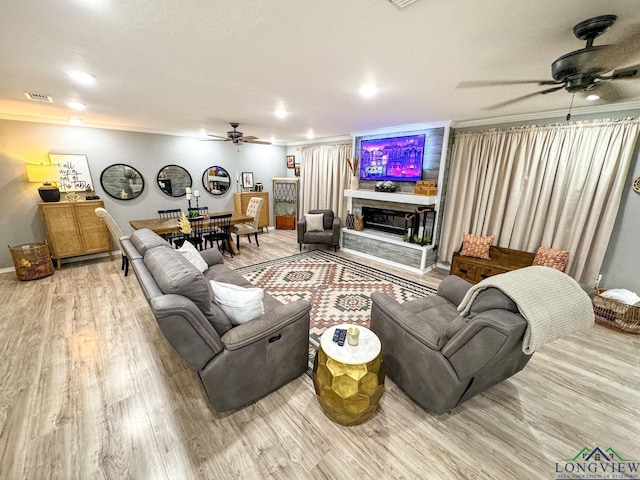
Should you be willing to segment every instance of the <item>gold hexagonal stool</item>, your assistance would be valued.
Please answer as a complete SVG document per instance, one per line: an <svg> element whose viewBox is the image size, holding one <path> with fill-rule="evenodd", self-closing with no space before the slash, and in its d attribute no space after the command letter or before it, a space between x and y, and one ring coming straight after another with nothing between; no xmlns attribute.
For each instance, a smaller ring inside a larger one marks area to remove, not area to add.
<svg viewBox="0 0 640 480"><path fill-rule="evenodd" d="M319 404L326 415L337 423L348 426L361 424L375 412L384 391L385 372L379 339L375 334L366 328L353 325L340 325L329 328L322 336L320 345L315 356L313 372L313 381ZM332 341L335 328L347 328L354 327L360 330L358 346L349 345L345 340L345 345L341 347Z"/></svg>

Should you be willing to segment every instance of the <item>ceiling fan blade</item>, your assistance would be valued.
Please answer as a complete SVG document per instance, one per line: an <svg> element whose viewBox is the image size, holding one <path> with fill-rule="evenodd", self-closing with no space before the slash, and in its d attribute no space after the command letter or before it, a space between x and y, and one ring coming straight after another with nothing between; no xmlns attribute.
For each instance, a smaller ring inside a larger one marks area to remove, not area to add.
<svg viewBox="0 0 640 480"><path fill-rule="evenodd" d="M564 88L564 84L555 87L540 91L535 92L525 95L511 99L510 100L493 105L484 108L484 110L493 110L498 109L503 107L538 95L543 95L560 90Z"/></svg>
<svg viewBox="0 0 640 480"><path fill-rule="evenodd" d="M221 138L216 138L200 139L200 141L229 141L230 139L219 137Z"/></svg>
<svg viewBox="0 0 640 480"><path fill-rule="evenodd" d="M504 81L464 81L457 84L455 88L469 88L482 87L493 86L512 85L527 84L550 85L554 85L564 83L560 81L550 80L508 80Z"/></svg>
<svg viewBox="0 0 640 480"><path fill-rule="evenodd" d="M258 140L257 137L255 137L256 139L247 139L247 137L244 137L242 141L246 143L258 144L267 145L271 145L271 142L264 141Z"/></svg>
<svg viewBox="0 0 640 480"><path fill-rule="evenodd" d="M640 64L633 66L615 70L612 74L610 78L614 80L623 79L635 79L640 78Z"/></svg>

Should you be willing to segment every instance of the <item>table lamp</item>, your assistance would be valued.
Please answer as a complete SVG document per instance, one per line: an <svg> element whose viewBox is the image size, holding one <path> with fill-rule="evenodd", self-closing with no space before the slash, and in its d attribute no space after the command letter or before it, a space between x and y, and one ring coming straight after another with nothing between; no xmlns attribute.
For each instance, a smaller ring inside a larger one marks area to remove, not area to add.
<svg viewBox="0 0 640 480"><path fill-rule="evenodd" d="M38 183L42 183L42 185L38 188L39 194L43 202L58 202L60 199L60 192L57 186L56 186L51 183L59 181L59 176L58 167L55 165L44 165L26 165L26 169L29 182Z"/></svg>

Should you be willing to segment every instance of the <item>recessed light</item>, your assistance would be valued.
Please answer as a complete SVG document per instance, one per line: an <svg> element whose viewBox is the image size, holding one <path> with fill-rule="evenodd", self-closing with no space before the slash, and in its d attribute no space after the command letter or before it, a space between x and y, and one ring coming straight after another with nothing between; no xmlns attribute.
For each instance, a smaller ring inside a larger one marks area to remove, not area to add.
<svg viewBox="0 0 640 480"><path fill-rule="evenodd" d="M309 129L306 136L307 136L307 139L314 139L315 136L313 130L311 129Z"/></svg>
<svg viewBox="0 0 640 480"><path fill-rule="evenodd" d="M378 87L375 84L369 83L362 85L359 90L360 95L364 98L370 98L376 95L378 91Z"/></svg>
<svg viewBox="0 0 640 480"><path fill-rule="evenodd" d="M74 70L75 71L68 71L67 73L70 78L75 82L81 85L89 86L95 84L95 77L92 75L86 72Z"/></svg>
<svg viewBox="0 0 640 480"><path fill-rule="evenodd" d="M70 123L75 125L79 125L83 124L83 120L79 118L70 118L69 121Z"/></svg>
<svg viewBox="0 0 640 480"><path fill-rule="evenodd" d="M274 111L274 114L277 118L282 119L286 118L288 114L287 111L283 108L279 108Z"/></svg>
<svg viewBox="0 0 640 480"><path fill-rule="evenodd" d="M67 106L72 109L75 110L81 111L86 109L87 108L86 105L78 101L69 101L68 103L67 101Z"/></svg>
<svg viewBox="0 0 640 480"><path fill-rule="evenodd" d="M586 97L586 100L590 101L594 101L600 99L600 96L596 94L591 94Z"/></svg>

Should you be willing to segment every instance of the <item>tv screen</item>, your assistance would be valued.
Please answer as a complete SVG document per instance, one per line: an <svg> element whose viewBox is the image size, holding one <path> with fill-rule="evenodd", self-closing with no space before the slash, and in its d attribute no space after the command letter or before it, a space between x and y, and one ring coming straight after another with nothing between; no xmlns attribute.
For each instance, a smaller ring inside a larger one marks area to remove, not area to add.
<svg viewBox="0 0 640 480"><path fill-rule="evenodd" d="M361 141L360 164L360 180L382 181L386 180L395 181L421 181L425 139L425 134L415 135L363 140Z"/></svg>

